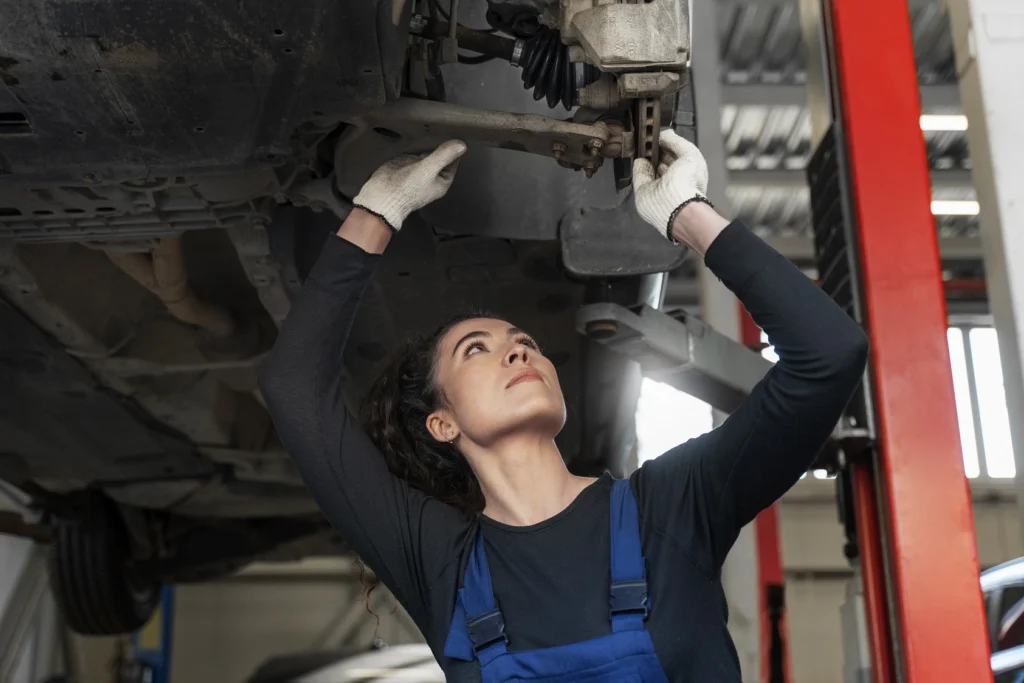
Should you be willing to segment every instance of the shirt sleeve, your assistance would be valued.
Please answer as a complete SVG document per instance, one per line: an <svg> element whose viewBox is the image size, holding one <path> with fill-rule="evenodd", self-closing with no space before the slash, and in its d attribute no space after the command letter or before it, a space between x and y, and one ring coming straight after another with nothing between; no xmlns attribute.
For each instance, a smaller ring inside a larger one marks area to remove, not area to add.
<svg viewBox="0 0 1024 683"><path fill-rule="evenodd" d="M740 406L719 428L677 447L647 463L634 476L634 484L645 508L644 517L689 549L703 568L717 573L742 528L785 493L813 463L862 378L869 346L863 330L803 273L737 221L732 223L714 240L705 257L707 266L737 297L774 345L779 360Z"/></svg>
<svg viewBox="0 0 1024 683"><path fill-rule="evenodd" d="M327 519L402 603L425 634L429 626L428 587L458 555L456 551L470 524L460 512L418 491L390 473L384 459L344 405L342 398L343 350L362 295L380 258L335 235L330 237L292 307L260 377L260 387L279 436L312 495Z"/></svg>

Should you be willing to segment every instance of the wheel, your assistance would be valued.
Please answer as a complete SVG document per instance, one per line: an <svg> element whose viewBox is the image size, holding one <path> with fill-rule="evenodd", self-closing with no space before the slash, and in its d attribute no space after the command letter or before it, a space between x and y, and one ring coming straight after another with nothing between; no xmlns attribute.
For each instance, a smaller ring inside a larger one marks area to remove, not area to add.
<svg viewBox="0 0 1024 683"><path fill-rule="evenodd" d="M129 561L130 553L127 531L114 503L97 495L90 501L85 515L77 519L57 523L50 561L50 577L55 596L70 629L82 635L114 635L136 631L148 621L159 601L160 587L156 582L142 582L131 575Z"/></svg>

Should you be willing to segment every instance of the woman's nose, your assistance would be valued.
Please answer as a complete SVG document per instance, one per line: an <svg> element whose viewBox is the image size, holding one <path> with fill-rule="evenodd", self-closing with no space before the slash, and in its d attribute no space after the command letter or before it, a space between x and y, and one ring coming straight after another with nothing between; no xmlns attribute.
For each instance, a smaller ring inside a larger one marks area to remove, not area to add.
<svg viewBox="0 0 1024 683"><path fill-rule="evenodd" d="M524 345L517 344L507 353L506 358L507 364L511 365L517 362L528 362L527 349Z"/></svg>

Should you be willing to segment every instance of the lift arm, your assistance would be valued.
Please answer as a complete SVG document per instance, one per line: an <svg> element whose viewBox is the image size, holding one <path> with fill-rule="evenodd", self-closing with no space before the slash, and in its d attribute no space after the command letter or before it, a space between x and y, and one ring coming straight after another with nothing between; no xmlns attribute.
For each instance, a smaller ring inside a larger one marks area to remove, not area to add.
<svg viewBox="0 0 1024 683"><path fill-rule="evenodd" d="M722 412L733 412L772 367L771 363L747 347L715 331L685 311L662 312L643 305L628 308L613 303L599 303L581 306L577 319L578 331L638 362L646 376L674 387L704 401Z"/></svg>

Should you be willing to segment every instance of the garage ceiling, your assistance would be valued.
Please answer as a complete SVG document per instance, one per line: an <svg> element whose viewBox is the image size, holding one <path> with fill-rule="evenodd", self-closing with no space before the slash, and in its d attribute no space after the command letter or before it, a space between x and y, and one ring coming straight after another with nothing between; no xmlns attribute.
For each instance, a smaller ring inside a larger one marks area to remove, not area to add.
<svg viewBox="0 0 1024 683"><path fill-rule="evenodd" d="M723 92L722 125L730 183L728 192L734 213L762 234L784 238L809 234L809 197L804 171L811 153L810 124L805 92L805 52L800 32L798 3L793 0L723 0L718 7ZM937 1L910 0L911 20L921 87L923 114L961 114L948 19ZM924 132L936 200L975 200L965 132ZM977 217L936 215L940 237L977 239Z"/></svg>

